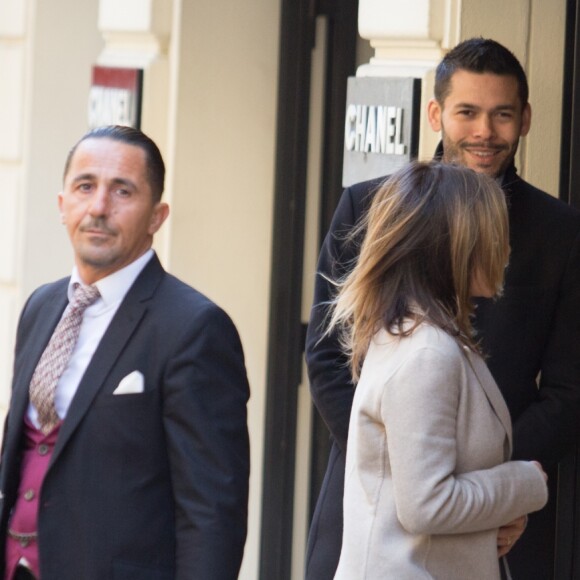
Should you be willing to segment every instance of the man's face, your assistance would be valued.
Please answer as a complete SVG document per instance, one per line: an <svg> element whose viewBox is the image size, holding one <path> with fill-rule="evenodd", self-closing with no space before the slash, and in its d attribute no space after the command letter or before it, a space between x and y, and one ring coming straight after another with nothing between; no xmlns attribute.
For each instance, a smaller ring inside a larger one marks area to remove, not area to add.
<svg viewBox="0 0 580 580"><path fill-rule="evenodd" d="M168 215L169 210L167 204L154 202L146 171L146 154L142 148L105 138L89 139L80 143L71 160L70 166L64 180L63 192L58 195L59 208L73 246L76 264L83 282L90 284L124 267L142 255L152 244L153 235L160 227Z"/></svg>
<svg viewBox="0 0 580 580"><path fill-rule="evenodd" d="M518 93L518 83L516 77L486 73L474 73L458 69L451 77L450 90L443 104L431 99L428 108L428 118L433 130L442 132L444 152L443 161L458 163L479 172L495 177L502 175L513 160L517 149L520 137L528 134L532 114L528 103L523 108Z"/></svg>

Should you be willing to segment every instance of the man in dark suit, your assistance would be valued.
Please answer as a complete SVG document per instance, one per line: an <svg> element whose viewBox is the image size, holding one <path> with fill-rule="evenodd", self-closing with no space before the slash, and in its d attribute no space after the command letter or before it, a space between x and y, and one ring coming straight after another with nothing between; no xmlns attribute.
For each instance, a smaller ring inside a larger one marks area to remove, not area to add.
<svg viewBox="0 0 580 580"><path fill-rule="evenodd" d="M498 302L478 298L475 323L489 367L509 406L514 428L514 459L538 460L550 474L551 497L547 508L530 517L525 532L513 546L525 527L524 519L503 527L498 534L498 554L507 553L513 579L552 579L553 573L557 463L576 440L580 401L580 213L522 180L515 171L514 158L520 137L527 135L532 118L525 73L516 58L504 47L494 41L478 38L463 42L447 54L436 70L435 98L429 102L427 114L433 130L442 132L442 141L436 155L446 162L458 163L500 179L509 205L511 255L503 296ZM365 212L382 180L375 180L348 187L343 194L320 253L317 278L314 303L308 329L306 353L313 399L333 437L329 463L310 529L306 576L308 580L332 579L340 554L345 457L353 386L336 335L324 335L325 318L333 291L326 277L340 278L357 258L356 242L346 236Z"/></svg>
<svg viewBox="0 0 580 580"><path fill-rule="evenodd" d="M74 250L75 266L71 277L42 287L32 294L21 314L17 335L12 398L5 428L0 476L2 496L0 518L4 577L50 580L171 580L234 580L238 575L246 536L249 459L246 405L249 394L241 344L233 323L222 310L197 291L165 272L151 248L153 238L170 211L161 200L165 169L158 147L139 130L117 126L95 129L77 143L67 158L59 207ZM88 290L94 295L79 321L78 336L60 374L53 371L54 349L68 341L71 324L63 324L77 302L77 292ZM58 374L52 396L44 399L50 374Z"/></svg>

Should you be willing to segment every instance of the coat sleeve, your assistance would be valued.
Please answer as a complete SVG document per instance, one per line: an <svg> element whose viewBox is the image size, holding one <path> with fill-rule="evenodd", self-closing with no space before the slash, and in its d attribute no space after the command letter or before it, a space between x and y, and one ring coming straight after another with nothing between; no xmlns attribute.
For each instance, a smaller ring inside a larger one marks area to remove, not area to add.
<svg viewBox="0 0 580 580"><path fill-rule="evenodd" d="M163 416L176 512L176 580L204 579L211 580L236 580L241 563L246 536L249 465L249 444L246 409L249 392L241 344L236 330L228 315L211 303L195 316L195 321L184 321L185 331L179 341L180 347L167 366L164 379L164 405Z"/></svg>
<svg viewBox="0 0 580 580"><path fill-rule="evenodd" d="M514 422L514 458L523 459L535 459L547 467L557 463L577 439L579 430L580 398L580 316L578 311L580 307L580 233L571 248L559 288L558 300L552 320L552 325L543 353L538 396Z"/></svg>
<svg viewBox="0 0 580 580"><path fill-rule="evenodd" d="M419 534L467 533L494 529L520 516L541 508L547 502L547 489L541 473L531 462L511 461L486 469L456 474L458 406L465 377L464 368L465 363L459 352L455 357L434 347L421 347L406 360L389 380L382 394L380 414L387 430L387 446L397 512L401 525L409 532Z"/></svg>
<svg viewBox="0 0 580 580"><path fill-rule="evenodd" d="M338 280L351 269L358 255L358 242L347 240L347 236L360 217L366 205L365 200L370 196L371 185L367 183L345 189L343 193L320 252L316 276L314 298L306 339L306 359L312 397L316 407L342 451L346 453L346 445L350 413L354 393L348 361L341 348L337 333L325 334L329 309L329 301L334 297L334 287L327 279Z"/></svg>

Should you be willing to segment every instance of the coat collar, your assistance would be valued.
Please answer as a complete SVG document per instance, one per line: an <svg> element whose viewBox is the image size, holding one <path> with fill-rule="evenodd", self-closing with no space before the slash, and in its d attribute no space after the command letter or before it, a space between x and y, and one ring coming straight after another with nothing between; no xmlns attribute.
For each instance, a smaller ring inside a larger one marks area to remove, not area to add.
<svg viewBox="0 0 580 580"><path fill-rule="evenodd" d="M3 461L8 465L19 465L20 446L24 423L24 419L29 403L29 385L36 366L57 325L68 302L67 294L68 278L54 283L48 293L44 294L39 298L33 295L28 301L42 299L42 323L27 327L27 330L31 336L26 349L16 349L15 372L11 397L10 410L5 422L3 447L5 454ZM7 491L10 484L9 480L0 482L3 492ZM9 470L4 468L2 472L5 477Z"/></svg>

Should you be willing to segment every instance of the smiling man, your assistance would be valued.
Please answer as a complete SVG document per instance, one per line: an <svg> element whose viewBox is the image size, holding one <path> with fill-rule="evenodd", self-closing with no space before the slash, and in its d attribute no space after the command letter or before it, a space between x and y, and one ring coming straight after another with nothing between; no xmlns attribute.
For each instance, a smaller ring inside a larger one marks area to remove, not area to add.
<svg viewBox="0 0 580 580"><path fill-rule="evenodd" d="M503 176L513 162L520 138L528 134L531 120L531 108L527 100L527 90L525 95L520 94L518 79L514 76L500 75L490 72L475 72L459 69L445 82L438 84L434 99L428 103L428 117L432 128L442 133L443 155L444 161L462 164L476 171L495 177Z"/></svg>
<svg viewBox="0 0 580 580"><path fill-rule="evenodd" d="M157 580L236 580L241 563L246 535L249 458L246 405L249 393L241 344L233 323L222 310L197 291L165 272L151 247L154 235L168 217L169 206L161 200L166 169L156 144L141 132L125 126L100 127L84 136L71 151L65 165L63 191L57 196L60 211L75 253L72 276L37 289L26 303L18 325L12 396L6 424L0 471L0 539L3 579L82 580L124 579Z"/></svg>
<svg viewBox="0 0 580 580"><path fill-rule="evenodd" d="M519 62L509 50L493 40L476 38L464 41L448 53L436 69L434 98L429 102L427 112L431 127L443 137L435 155L450 163L456 163L497 178L505 192L509 210L511 253L503 296L500 300L478 299L474 324L487 358L487 363L508 404L514 428L514 459L538 460L549 473L550 497L549 505L526 520L508 522L498 532L498 556L506 555L514 580L549 580L553 579L557 464L577 439L580 410L580 321L577 308L580 303L580 213L519 178L513 161L520 139L529 133L532 117L526 76ZM310 530L306 574L307 580L330 580L334 575L341 547L342 507L346 447L353 388L338 337L323 333L334 286L327 280L341 278L357 258L357 244L349 242L346 235L366 211L381 179L354 185L345 189L320 253L313 308L307 334L306 355L313 399L333 438L328 466Z"/></svg>

